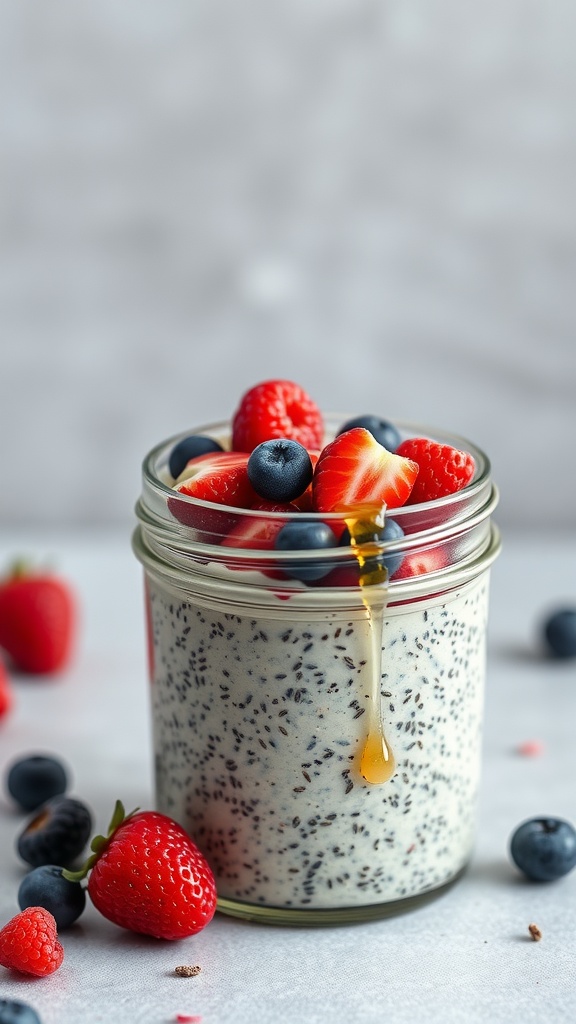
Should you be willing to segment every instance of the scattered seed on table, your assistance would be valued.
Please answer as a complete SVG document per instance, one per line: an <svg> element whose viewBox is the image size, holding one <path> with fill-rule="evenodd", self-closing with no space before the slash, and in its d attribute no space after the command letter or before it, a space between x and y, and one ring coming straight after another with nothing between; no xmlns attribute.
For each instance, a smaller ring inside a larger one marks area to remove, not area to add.
<svg viewBox="0 0 576 1024"><path fill-rule="evenodd" d="M174 972L177 976L184 977L193 977L198 975L201 971L201 967L198 965L183 965L175 967Z"/></svg>

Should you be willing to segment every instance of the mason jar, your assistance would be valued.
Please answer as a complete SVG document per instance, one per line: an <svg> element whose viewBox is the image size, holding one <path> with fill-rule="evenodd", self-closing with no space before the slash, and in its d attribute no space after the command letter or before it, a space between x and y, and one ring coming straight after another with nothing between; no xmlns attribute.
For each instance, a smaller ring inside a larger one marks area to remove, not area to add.
<svg viewBox="0 0 576 1024"><path fill-rule="evenodd" d="M473 850L480 771L489 572L501 544L491 516L498 499L486 455L468 440L415 424L397 424L402 436L426 436L472 453L475 475L467 487L443 499L391 509L301 515L326 522L341 536L345 519L347 542L333 548L298 553L229 544L240 523L242 536L257 536L264 520L274 529L291 517L289 513L227 508L177 493L167 466L170 452L184 434L163 441L145 459L133 548L144 569L157 809L182 823L207 858L215 874L220 912L264 922L303 925L361 921L397 913L439 895L463 873ZM230 424L217 423L195 429L229 446ZM382 517L399 525L392 540L383 539ZM328 441L346 416L326 417Z"/></svg>

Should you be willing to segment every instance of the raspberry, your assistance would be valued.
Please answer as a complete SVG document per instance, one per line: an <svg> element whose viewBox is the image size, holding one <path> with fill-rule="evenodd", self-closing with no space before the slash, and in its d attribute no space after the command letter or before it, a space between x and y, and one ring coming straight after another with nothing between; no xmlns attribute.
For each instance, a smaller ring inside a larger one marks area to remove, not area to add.
<svg viewBox="0 0 576 1024"><path fill-rule="evenodd" d="M396 454L414 461L419 467L418 475L407 503L412 504L430 501L455 493L468 484L473 477L475 466L473 457L468 453L424 437L413 437L402 442L396 450Z"/></svg>
<svg viewBox="0 0 576 1024"><path fill-rule="evenodd" d="M41 977L51 974L59 968L63 960L64 954L63 948L57 938L56 922L52 914L40 907L30 907L13 917L0 931L0 964L10 969Z"/></svg>
<svg viewBox="0 0 576 1024"><path fill-rule="evenodd" d="M298 384L285 380L270 380L256 385L245 393L233 417L232 426L232 448L236 451L250 452L262 442L279 438L294 440L309 449L317 449L322 447L324 431L322 414L315 402Z"/></svg>

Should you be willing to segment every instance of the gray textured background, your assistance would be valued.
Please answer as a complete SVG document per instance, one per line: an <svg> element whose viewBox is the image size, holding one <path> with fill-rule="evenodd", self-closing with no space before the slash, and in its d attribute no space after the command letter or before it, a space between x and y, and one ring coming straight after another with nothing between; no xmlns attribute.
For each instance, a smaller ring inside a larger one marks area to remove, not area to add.
<svg viewBox="0 0 576 1024"><path fill-rule="evenodd" d="M129 524L138 492L140 458L161 437L231 413L242 390L269 376L293 377L326 408L381 414L450 428L475 440L490 453L502 495L499 520L504 527L575 528L576 302L576 114L575 7L572 1L487 0L479 5L433 0L248 0L101 0L97 3L0 1L0 399L2 467L0 521L4 524Z"/></svg>

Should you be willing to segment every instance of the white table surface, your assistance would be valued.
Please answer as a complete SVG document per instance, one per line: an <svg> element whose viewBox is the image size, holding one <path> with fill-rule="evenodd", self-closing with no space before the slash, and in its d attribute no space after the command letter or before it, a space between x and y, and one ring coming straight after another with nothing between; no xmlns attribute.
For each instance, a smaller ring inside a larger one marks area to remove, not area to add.
<svg viewBox="0 0 576 1024"><path fill-rule="evenodd" d="M61 935L66 954L62 968L49 978L28 980L0 968L0 996L20 998L34 1005L45 1024L169 1024L180 1013L199 1015L203 1024L323 1024L327 1022L427 1024L573 1021L576 1013L576 871L559 882L537 885L523 881L507 859L509 834L522 819L546 813L576 821L576 662L547 661L538 650L537 631L542 614L559 602L576 603L576 537L542 541L542 535L507 537L492 578L483 783L477 847L468 873L454 889L422 909L381 922L323 929L289 929L245 923L218 915L200 935L177 943L157 942L121 930L101 917L90 904L78 924ZM129 807L153 805L140 567L131 554L129 532L69 534L3 532L0 536L0 563L19 553L51 561L75 583L82 604L82 625L74 665L62 676L47 680L14 677L16 708L0 726L0 772L16 756L39 750L55 752L65 759L73 771L72 792L93 808L98 830L104 829L117 796ZM0 923L17 913L17 889L24 872L13 848L23 820L3 791L0 795ZM517 745L532 738L542 741L545 750L539 758L519 755ZM187 980L173 975L176 964L200 964L201 974ZM542 929L543 941L533 942L527 931L532 921Z"/></svg>

